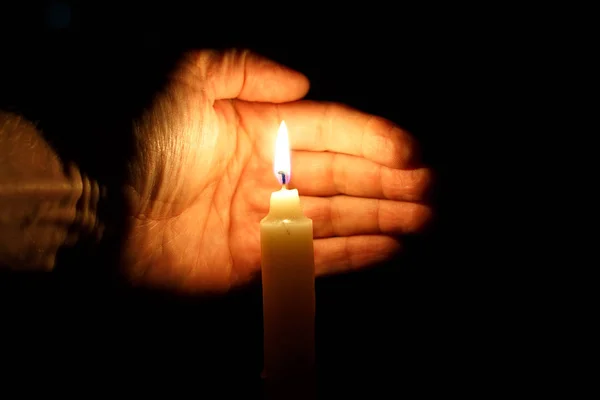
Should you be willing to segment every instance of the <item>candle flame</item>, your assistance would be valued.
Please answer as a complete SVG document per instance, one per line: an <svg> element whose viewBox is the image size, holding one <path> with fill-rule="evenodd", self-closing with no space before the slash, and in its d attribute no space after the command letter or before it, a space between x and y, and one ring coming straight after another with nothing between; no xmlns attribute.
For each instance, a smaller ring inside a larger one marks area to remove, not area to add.
<svg viewBox="0 0 600 400"><path fill-rule="evenodd" d="M290 148L288 134L288 130L284 120L282 121L279 128L276 140L274 163L273 165L274 169L274 173L280 184L284 185L288 184L291 177Z"/></svg>

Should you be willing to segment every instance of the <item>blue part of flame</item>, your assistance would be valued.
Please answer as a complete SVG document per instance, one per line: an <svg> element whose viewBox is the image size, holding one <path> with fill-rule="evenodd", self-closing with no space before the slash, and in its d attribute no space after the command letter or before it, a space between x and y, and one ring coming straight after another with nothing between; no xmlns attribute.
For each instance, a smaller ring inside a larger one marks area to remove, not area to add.
<svg viewBox="0 0 600 400"><path fill-rule="evenodd" d="M277 176L276 174L278 182L282 185L285 185L289 183L290 179L290 174L286 174L286 173L282 171L278 171Z"/></svg>

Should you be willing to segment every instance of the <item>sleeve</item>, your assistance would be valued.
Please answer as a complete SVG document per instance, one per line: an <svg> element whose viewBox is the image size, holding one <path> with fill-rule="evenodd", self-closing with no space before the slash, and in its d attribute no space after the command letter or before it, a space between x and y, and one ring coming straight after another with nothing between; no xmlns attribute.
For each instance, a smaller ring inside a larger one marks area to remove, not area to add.
<svg viewBox="0 0 600 400"><path fill-rule="evenodd" d="M99 215L99 207L106 196L106 188L101 186L98 182L82 174L76 165L64 163L32 123L14 114L0 111L0 267L18 270L51 270L55 268L57 255L62 248L72 246L82 240L89 242L100 242L104 232L104 225Z"/></svg>

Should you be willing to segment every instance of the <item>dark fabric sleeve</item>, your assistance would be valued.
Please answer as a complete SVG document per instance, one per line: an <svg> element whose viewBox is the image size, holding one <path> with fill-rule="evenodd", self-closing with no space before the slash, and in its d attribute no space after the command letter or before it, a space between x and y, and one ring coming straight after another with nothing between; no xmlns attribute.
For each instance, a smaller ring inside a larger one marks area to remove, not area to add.
<svg viewBox="0 0 600 400"><path fill-rule="evenodd" d="M51 270L55 267L57 255L60 249L74 245L83 239L88 242L101 242L104 230L104 224L98 214L98 208L106 193L106 188L81 173L79 168L72 163L64 163L43 137L35 125L14 114L0 111L0 267L18 270Z"/></svg>

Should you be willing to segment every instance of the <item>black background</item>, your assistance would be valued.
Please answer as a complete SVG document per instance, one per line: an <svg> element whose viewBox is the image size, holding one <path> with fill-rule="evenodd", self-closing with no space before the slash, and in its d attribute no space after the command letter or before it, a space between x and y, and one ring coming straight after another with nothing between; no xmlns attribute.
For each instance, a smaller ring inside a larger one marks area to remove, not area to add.
<svg viewBox="0 0 600 400"><path fill-rule="evenodd" d="M423 147L424 161L436 171L435 222L431 230L421 237L407 239L407 252L385 265L358 273L317 280L317 331L320 389L324 397L355 393L359 389L394 395L412 393L476 393L481 385L503 389L517 374L503 368L511 338L498 321L496 305L488 295L500 278L494 254L485 254L486 230L476 229L472 221L486 222L489 216L479 212L486 200L483 189L466 191L464 181L484 182L483 173L473 159L482 153L484 131L494 129L495 121L487 119L487 94L502 86L503 77L490 73L490 67L508 62L489 49L496 48L504 32L485 29L492 17L482 10L474 20L456 6L415 7L406 3L340 5L289 3L254 5L162 2L137 5L103 1L71 2L20 2L1 8L3 37L1 98L4 104L50 126L68 115L70 138L101 129L114 114L123 119L153 86L155 73L166 68L186 48L250 48L307 74L312 84L308 98L341 102L390 119L414 133ZM13 372L1 378L5 384L17 377L32 379L21 390L37 389L33 382L48 382L42 386L73 390L79 382L87 392L126 390L183 390L194 396L222 397L240 390L250 398L259 394L262 347L260 287L250 287L222 299L191 299L126 289L111 280L100 279L81 265L79 270L49 275L1 275L3 367ZM138 88L135 105L131 105L131 88ZM102 110L92 121L89 109Z"/></svg>

